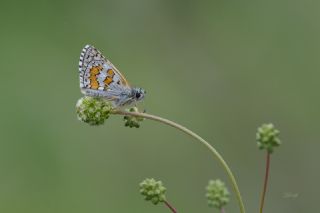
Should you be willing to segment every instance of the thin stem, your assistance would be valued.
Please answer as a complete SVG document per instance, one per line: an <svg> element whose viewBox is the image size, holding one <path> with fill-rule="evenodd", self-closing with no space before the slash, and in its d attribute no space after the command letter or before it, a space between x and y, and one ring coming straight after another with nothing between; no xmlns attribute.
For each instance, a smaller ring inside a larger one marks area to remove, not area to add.
<svg viewBox="0 0 320 213"><path fill-rule="evenodd" d="M221 208L220 211L221 213L225 213L225 212L224 208Z"/></svg>
<svg viewBox="0 0 320 213"><path fill-rule="evenodd" d="M263 189L261 196L260 209L260 213L264 212L263 211L265 196L266 194L268 181L270 168L270 154L271 153L267 152L266 161L266 166L264 182Z"/></svg>
<svg viewBox="0 0 320 213"><path fill-rule="evenodd" d="M168 201L164 201L165 205L174 213L177 213L176 209L171 205L170 204Z"/></svg>
<svg viewBox="0 0 320 213"><path fill-rule="evenodd" d="M220 163L226 172L232 184L232 186L237 198L239 207L241 213L245 213L245 210L241 195L237 184L234 176L229 167L222 157L216 150L215 148L211 146L208 142L195 133L185 127L167 119L163 118L153 115L145 113L133 112L124 111L120 110L113 110L112 112L113 114L126 115L137 117L141 117L152 120L168 125L177 129L196 139L197 140L207 147Z"/></svg>

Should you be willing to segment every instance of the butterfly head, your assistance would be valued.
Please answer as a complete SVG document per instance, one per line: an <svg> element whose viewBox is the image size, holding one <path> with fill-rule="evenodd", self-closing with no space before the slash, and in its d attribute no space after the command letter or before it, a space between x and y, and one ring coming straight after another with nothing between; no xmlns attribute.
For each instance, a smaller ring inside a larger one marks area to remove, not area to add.
<svg viewBox="0 0 320 213"><path fill-rule="evenodd" d="M145 96L146 92L144 89L140 88L132 88L132 96L136 101L140 101L143 100L144 96Z"/></svg>

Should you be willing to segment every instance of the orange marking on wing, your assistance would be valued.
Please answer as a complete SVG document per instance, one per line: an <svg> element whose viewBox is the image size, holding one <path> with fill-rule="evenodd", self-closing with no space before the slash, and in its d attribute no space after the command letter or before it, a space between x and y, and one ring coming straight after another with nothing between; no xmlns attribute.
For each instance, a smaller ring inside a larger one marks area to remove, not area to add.
<svg viewBox="0 0 320 213"><path fill-rule="evenodd" d="M103 67L101 66L94 66L96 67L92 67L90 70L90 78L89 76L90 81L91 89L98 89L99 85L98 81L97 80L97 74L99 74Z"/></svg>
<svg viewBox="0 0 320 213"><path fill-rule="evenodd" d="M107 72L108 75L112 77L114 76L114 71L112 69L108 69Z"/></svg>
<svg viewBox="0 0 320 213"><path fill-rule="evenodd" d="M109 76L108 75L104 81L105 84L108 85L113 81L113 78Z"/></svg>
<svg viewBox="0 0 320 213"><path fill-rule="evenodd" d="M89 84L91 84L91 89L98 89L99 85L97 81L93 81Z"/></svg>

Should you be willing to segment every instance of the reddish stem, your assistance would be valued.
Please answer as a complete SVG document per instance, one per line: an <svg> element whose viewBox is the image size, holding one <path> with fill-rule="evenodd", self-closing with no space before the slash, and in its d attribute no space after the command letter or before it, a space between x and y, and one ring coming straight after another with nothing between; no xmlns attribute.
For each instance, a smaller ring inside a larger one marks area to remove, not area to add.
<svg viewBox="0 0 320 213"><path fill-rule="evenodd" d="M224 208L222 208L220 209L221 213L225 213Z"/></svg>
<svg viewBox="0 0 320 213"><path fill-rule="evenodd" d="M176 209L166 201L164 201L165 205L174 213L177 213Z"/></svg>
<svg viewBox="0 0 320 213"><path fill-rule="evenodd" d="M267 189L268 180L269 176L270 164L270 154L271 153L267 152L266 163L266 168L265 173L264 184L262 193L261 198L260 209L260 213L264 212L263 211L265 197Z"/></svg>

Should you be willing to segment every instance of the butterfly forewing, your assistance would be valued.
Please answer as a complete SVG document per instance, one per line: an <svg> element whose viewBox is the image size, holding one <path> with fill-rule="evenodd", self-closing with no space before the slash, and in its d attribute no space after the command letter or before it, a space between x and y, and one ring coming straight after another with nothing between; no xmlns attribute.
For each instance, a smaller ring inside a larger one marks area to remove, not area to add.
<svg viewBox="0 0 320 213"><path fill-rule="evenodd" d="M125 87L130 87L127 81L121 73L117 70L115 66L102 55L97 49L90 45L86 45L81 52L79 64L80 88L84 90L88 89L91 90L108 91L110 87L114 84Z"/></svg>

